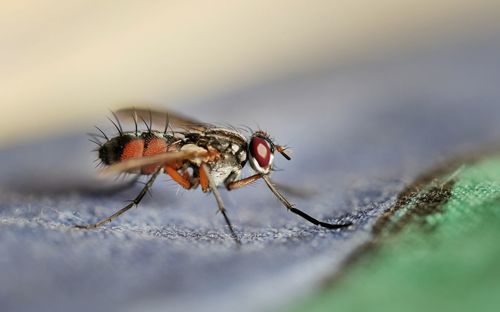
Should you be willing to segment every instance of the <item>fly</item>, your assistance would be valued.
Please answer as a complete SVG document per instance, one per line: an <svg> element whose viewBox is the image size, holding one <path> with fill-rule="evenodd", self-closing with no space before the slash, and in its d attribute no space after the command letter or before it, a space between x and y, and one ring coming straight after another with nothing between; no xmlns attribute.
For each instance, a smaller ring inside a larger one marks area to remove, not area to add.
<svg viewBox="0 0 500 312"><path fill-rule="evenodd" d="M110 119L119 134L111 138L97 128L102 133L92 141L99 145L97 149L100 161L105 165L102 173L135 173L151 176L138 195L127 205L113 214L93 224L77 225L78 228L93 229L111 221L133 207L138 205L151 187L159 174L165 173L182 187L189 190L200 187L203 192L211 192L214 196L219 210L223 216L233 238L240 245L240 240L235 233L219 192L221 186L229 191L241 188L262 179L270 190L289 211L298 215L313 224L331 229L337 229L351 226L350 222L333 224L320 221L293 206L270 179L276 152L288 160L291 159L285 147L275 143L268 133L259 130L252 133L249 138L244 137L238 130L227 127L218 127L172 113L138 109L122 109L113 114L117 123ZM135 125L135 131L123 131L120 119L132 118ZM165 126L163 131L152 130L153 119L164 118ZM240 177L242 170L248 163L255 173L245 178ZM147 131L139 132L137 124L138 115L146 125ZM145 121L149 115L149 124Z"/></svg>

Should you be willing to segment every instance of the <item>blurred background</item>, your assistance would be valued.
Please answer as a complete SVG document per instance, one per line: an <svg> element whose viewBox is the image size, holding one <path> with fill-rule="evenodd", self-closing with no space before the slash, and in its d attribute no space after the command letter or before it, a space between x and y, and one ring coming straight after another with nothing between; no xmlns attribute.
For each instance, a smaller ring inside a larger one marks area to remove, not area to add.
<svg viewBox="0 0 500 312"><path fill-rule="evenodd" d="M368 1L230 1L226 0L212 1L49 1L7 1L0 6L0 101L4 118L0 126L0 143L17 141L54 132L87 120L92 120L125 103L156 103L178 107L257 84L261 84L286 77L356 64L376 59L389 59L448 42L484 37L498 32L500 5L498 1L390 1L383 0L376 3Z"/></svg>
<svg viewBox="0 0 500 312"><path fill-rule="evenodd" d="M343 312L386 308L385 303L394 302L393 311L407 310L409 296L417 301L410 308L419 309L423 300L436 311L449 310L447 304L455 299L454 311L469 311L498 296L498 225L490 226L491 237L471 236L469 247L477 241L489 242L483 250L463 255L469 249L449 243L433 270L412 271L401 265L399 273L382 260L381 270L359 271L361 277L381 271L382 279L361 279L344 298L333 286L332 293L317 294L354 251L372 238L372 224L396 202L398 194L430 168L459 154L498 146L500 135L500 1L318 1L226 1L20 1L1 3L0 16L0 214L0 311L88 311L90 301L94 311L266 311L294 307L299 311L329 311L337 303ZM113 136L109 110L131 105L174 110L203 121L264 128L281 143L293 147L292 162L276 156L275 180L306 191L310 195L290 198L296 205L314 216L333 222L340 219L354 221L352 229L329 231L312 226L284 210L264 185L256 184L237 192L222 193L243 248L235 249L211 198L200 192L181 190L163 175L152 189L154 196L109 225L95 231L76 231L73 224L92 222L120 208L124 200L136 197L141 185L113 194L102 194L103 185L96 183L92 147L85 133L97 125ZM435 250L422 253L409 242L406 257L390 256L407 264L431 257ZM500 160L476 181L499 176ZM491 198L500 198L500 187L489 187ZM306 297L315 302L297 306L294 301ZM427 237L417 231L418 241L426 247ZM464 306L465 295L476 290L476 295ZM446 234L454 243L468 238ZM441 297L440 286L454 291ZM315 298L334 298L334 304ZM449 263L461 264L448 271ZM384 278L396 277L393 285Z"/></svg>

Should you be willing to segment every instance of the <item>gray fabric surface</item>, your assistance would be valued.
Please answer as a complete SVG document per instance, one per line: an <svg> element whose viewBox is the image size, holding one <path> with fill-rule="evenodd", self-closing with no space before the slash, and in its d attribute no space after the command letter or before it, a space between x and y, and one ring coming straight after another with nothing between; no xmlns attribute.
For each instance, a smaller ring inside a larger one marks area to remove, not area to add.
<svg viewBox="0 0 500 312"><path fill-rule="evenodd" d="M369 237L370 226L376 217L393 203L398 191L424 170L456 153L497 143L500 136L500 72L499 41L483 42L447 46L413 56L345 68L325 70L322 74L308 75L234 92L226 96L184 106L181 112L209 122L225 122L268 130L280 144L289 144L294 150L292 162L277 156L275 164L283 170L273 173L274 180L311 191L310 197L289 197L300 208L314 216L331 222L341 218L355 222L351 229L332 231L318 228L287 212L262 183L223 195L232 221L244 245L239 251L228 234L213 198L198 191L182 191L165 176L158 179L152 191L152 197L111 224L97 230L85 231L73 229L72 224L94 221L122 207L123 201L135 197L141 185L109 195L94 193L104 187L95 177L92 161L96 155L89 152L93 147L84 134L91 129L75 129L58 137L0 150L0 305L2 311L108 311L250 311L272 309L314 290L324 276L334 271L346 256Z"/></svg>

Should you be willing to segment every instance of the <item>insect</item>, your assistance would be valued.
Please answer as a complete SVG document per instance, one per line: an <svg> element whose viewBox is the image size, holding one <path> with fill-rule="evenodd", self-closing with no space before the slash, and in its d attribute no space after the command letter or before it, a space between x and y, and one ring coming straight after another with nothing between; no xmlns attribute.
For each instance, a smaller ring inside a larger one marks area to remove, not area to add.
<svg viewBox="0 0 500 312"><path fill-rule="evenodd" d="M139 204L160 173L165 173L186 190L200 187L203 192L211 192L214 196L219 210L224 218L232 237L240 245L240 241L233 228L219 192L220 186L230 191L244 187L258 180L263 180L271 191L288 210L316 225L331 229L336 229L351 226L351 222L333 224L320 221L293 206L270 179L276 152L288 160L291 159L285 147L276 143L266 132L260 130L251 133L249 138L244 137L236 128L220 127L181 116L174 113L129 108L120 110L113 114L116 122L109 118L118 132L117 136L111 138L98 128L101 134L92 141L99 145L98 149L99 159L105 166L103 173L137 173L151 176L144 187L136 197L127 205L113 214L93 224L77 225L78 228L93 229L111 221L133 207ZM124 131L120 121L131 117L135 125L135 131ZM153 119L163 118L165 125L163 131L153 130ZM255 174L244 178L240 178L241 171L248 163ZM138 131L138 116L146 124L147 131ZM145 121L149 117L149 124Z"/></svg>

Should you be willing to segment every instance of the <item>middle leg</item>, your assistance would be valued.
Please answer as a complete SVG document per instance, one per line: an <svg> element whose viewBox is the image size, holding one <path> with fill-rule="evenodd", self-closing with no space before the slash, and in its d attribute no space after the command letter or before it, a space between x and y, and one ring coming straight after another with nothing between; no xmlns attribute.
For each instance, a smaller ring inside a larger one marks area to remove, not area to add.
<svg viewBox="0 0 500 312"><path fill-rule="evenodd" d="M238 245L241 245L241 242L238 237L235 233L231 223L226 213L226 210L223 203L222 198L206 164L202 163L200 167L200 174L202 171L207 180L208 184L208 186L214 195L215 198L218 205L219 210L222 214L229 229L233 238Z"/></svg>

